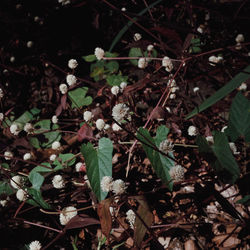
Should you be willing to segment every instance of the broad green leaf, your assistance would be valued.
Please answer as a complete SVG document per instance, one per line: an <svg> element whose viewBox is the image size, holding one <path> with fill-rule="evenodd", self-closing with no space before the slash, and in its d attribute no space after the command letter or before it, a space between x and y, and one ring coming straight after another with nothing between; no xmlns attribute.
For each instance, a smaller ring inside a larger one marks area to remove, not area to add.
<svg viewBox="0 0 250 250"><path fill-rule="evenodd" d="M116 75L112 74L114 75L109 75L107 78L107 83L111 86L119 86L121 82L125 82L129 79L127 78L129 77L120 75Z"/></svg>
<svg viewBox="0 0 250 250"><path fill-rule="evenodd" d="M10 168L9 164L5 163L3 163L2 162L1 167L5 169L10 169Z"/></svg>
<svg viewBox="0 0 250 250"><path fill-rule="evenodd" d="M141 127L138 131L137 134L138 139L142 142L142 146L156 173L159 178L166 184L168 188L172 191L173 185L171 178L169 174L170 169L175 166L175 165L174 161L155 150L152 147L158 148L161 141L165 140L168 133L168 129L166 128L162 128L166 126L160 126L157 130L157 134L155 138L156 139L152 138L147 130ZM173 154L169 154L169 156L174 157ZM150 145L153 147L147 146Z"/></svg>
<svg viewBox="0 0 250 250"><path fill-rule="evenodd" d="M197 46L194 46L190 48L189 52L192 53L198 53L202 52L202 49L201 48Z"/></svg>
<svg viewBox="0 0 250 250"><path fill-rule="evenodd" d="M199 152L202 153L212 153L212 150L209 145L206 139L203 137L199 135L197 135L197 137L195 141L196 143L199 147Z"/></svg>
<svg viewBox="0 0 250 250"><path fill-rule="evenodd" d="M41 148L39 141L36 137L30 137L29 140L29 142L33 147L39 149L37 148Z"/></svg>
<svg viewBox="0 0 250 250"><path fill-rule="evenodd" d="M229 116L229 125L226 131L226 134L230 136L230 137L234 142L238 137L239 136L244 136L246 142L250 142L250 101L239 92L233 100L230 111Z"/></svg>
<svg viewBox="0 0 250 250"><path fill-rule="evenodd" d="M222 167L228 171L231 175L231 182L233 183L239 178L240 172L239 168L236 161L232 154L229 144L228 140L225 134L221 132L215 131L214 132L214 143L211 147L218 161Z"/></svg>
<svg viewBox="0 0 250 250"><path fill-rule="evenodd" d="M46 209L51 209L51 206L46 202L44 200L42 196L41 191L37 190L33 188L27 188L28 193L32 198L29 199L25 202L27 203L34 206L38 206L43 208Z"/></svg>
<svg viewBox="0 0 250 250"><path fill-rule="evenodd" d="M131 48L128 55L130 57L143 57L144 55L143 56L143 51L139 48ZM130 61L133 65L138 66L138 60L134 59L130 60Z"/></svg>
<svg viewBox="0 0 250 250"><path fill-rule="evenodd" d="M34 116L40 113L40 109L34 108L29 111L24 112L20 117L15 120L15 123L18 123L22 125L23 126L27 123L34 119Z"/></svg>
<svg viewBox="0 0 250 250"><path fill-rule="evenodd" d="M116 61L111 61L109 62L105 65L105 66L110 73L114 73L118 71L119 69L119 63Z"/></svg>
<svg viewBox="0 0 250 250"><path fill-rule="evenodd" d="M13 194L14 193L16 192L12 189L7 181L0 181L0 195L4 194L9 195Z"/></svg>
<svg viewBox="0 0 250 250"><path fill-rule="evenodd" d="M87 87L82 87L78 88L68 92L68 95L72 103L71 107L73 108L78 107L76 108L81 108L81 107L90 105L92 102L92 97L88 96L86 96L88 89Z"/></svg>
<svg viewBox="0 0 250 250"><path fill-rule="evenodd" d="M113 53L107 51L106 53L105 51L105 57L110 57L108 58L112 57L113 58L118 56L119 54L115 52Z"/></svg>
<svg viewBox="0 0 250 250"><path fill-rule="evenodd" d="M116 36L112 42L112 43L109 50L111 52L116 44L118 43L121 38L133 23L132 21L129 21L119 32ZM138 16L141 16L146 13L153 7L163 1L164 0L158 0L156 1L148 6L148 7L144 9L140 12L136 15ZM137 21L137 18L135 18L131 19L135 22Z"/></svg>
<svg viewBox="0 0 250 250"><path fill-rule="evenodd" d="M112 158L113 146L111 141L107 138L100 138L98 148L96 151L91 143L85 144L83 144L81 148L81 152L83 155L85 160L87 171L87 175L91 185L92 189L97 197L99 201L103 200L107 197L107 192L103 192L100 185L101 181L104 176L112 176Z"/></svg>
<svg viewBox="0 0 250 250"><path fill-rule="evenodd" d="M96 56L93 54L85 56L81 57L87 62L92 62L97 60Z"/></svg>
<svg viewBox="0 0 250 250"><path fill-rule="evenodd" d="M240 86L240 84L250 78L250 65L243 70L243 71L238 74L230 81L224 86L217 91L217 92L207 99L197 108L197 107L190 113L186 116L186 119L190 119L191 118L200 112L201 112L212 106L214 104L223 98L228 94L238 87Z"/></svg>
<svg viewBox="0 0 250 250"><path fill-rule="evenodd" d="M68 153L66 154L59 154L59 155L55 161L52 163L57 166L54 169L54 171L56 171L60 170L69 166L71 166L75 163L76 159L74 154Z"/></svg>

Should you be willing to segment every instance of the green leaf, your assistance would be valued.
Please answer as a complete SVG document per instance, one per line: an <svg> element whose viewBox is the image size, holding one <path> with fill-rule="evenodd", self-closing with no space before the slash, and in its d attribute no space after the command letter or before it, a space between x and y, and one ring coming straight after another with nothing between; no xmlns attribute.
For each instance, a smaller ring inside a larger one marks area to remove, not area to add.
<svg viewBox="0 0 250 250"><path fill-rule="evenodd" d="M87 175L91 185L92 189L97 197L99 201L103 200L107 197L107 192L103 192L100 185L101 181L104 176L112 176L112 158L113 146L111 141L107 138L101 138L99 141L98 150L95 150L92 144L91 143L85 144L83 144L81 148L81 152L83 155L85 160L87 171Z"/></svg>
<svg viewBox="0 0 250 250"><path fill-rule="evenodd" d="M226 131L226 134L230 136L233 142L234 141L240 136L246 137L245 138L246 142L250 142L250 101L239 92L233 100L230 111L229 116L229 125Z"/></svg>
<svg viewBox="0 0 250 250"><path fill-rule="evenodd" d="M169 130L165 126L161 126L157 129L157 133L155 139L150 136L149 131L141 127L138 131L137 134L138 139L142 142L142 146L156 173L159 178L166 184L168 188L172 191L173 185L171 178L169 174L170 169L175 166L175 165L174 161L167 157L163 155L159 152L155 150L151 147L146 145L147 144L158 148L160 144L163 140L165 140ZM173 158L174 158L174 154L168 154Z"/></svg>
<svg viewBox="0 0 250 250"><path fill-rule="evenodd" d="M121 82L125 82L129 79L128 78L127 76L117 75L109 75L107 78L107 83L111 86L119 86Z"/></svg>
<svg viewBox="0 0 250 250"><path fill-rule="evenodd" d="M90 105L92 102L92 97L88 96L86 98L86 96L88 89L87 87L81 87L68 92L68 95L72 102L72 103L71 107L73 108L78 107L76 108L81 108L81 107Z"/></svg>
<svg viewBox="0 0 250 250"><path fill-rule="evenodd" d="M105 66L110 73L114 73L118 71L119 69L119 63L116 61L111 61L109 62L105 65Z"/></svg>
<svg viewBox="0 0 250 250"><path fill-rule="evenodd" d="M97 60L96 56L93 54L85 56L81 57L87 62L92 62Z"/></svg>
<svg viewBox="0 0 250 250"><path fill-rule="evenodd" d="M37 148L41 148L39 140L35 137L30 137L29 140L29 142L33 147L39 149Z"/></svg>
<svg viewBox="0 0 250 250"><path fill-rule="evenodd" d="M199 147L199 152L202 153L212 153L212 149L210 148L209 144L205 138L199 135L197 135L197 137L195 141L196 143Z"/></svg>
<svg viewBox="0 0 250 250"><path fill-rule="evenodd" d="M34 119L34 116L40 113L40 109L34 108L29 111L24 112L20 117L15 120L15 123L18 123L22 125L23 126L27 123Z"/></svg>
<svg viewBox="0 0 250 250"><path fill-rule="evenodd" d="M245 196L241 199L236 202L238 204L243 204L247 206L249 206L250 204L250 195L247 195Z"/></svg>
<svg viewBox="0 0 250 250"><path fill-rule="evenodd" d="M144 57L142 50L139 48L131 48L128 55L130 57ZM133 65L138 66L138 60L134 59L130 60L130 61Z"/></svg>
<svg viewBox="0 0 250 250"><path fill-rule="evenodd" d="M107 51L106 53L105 51L105 57L110 57L108 58L112 57L110 58L117 57L119 54L115 52L113 53Z"/></svg>
<svg viewBox="0 0 250 250"><path fill-rule="evenodd" d="M55 161L52 163L57 166L54 169L54 171L56 171L60 170L69 166L71 166L75 163L76 159L74 154L68 153L66 154L59 154L59 155Z"/></svg>
<svg viewBox="0 0 250 250"><path fill-rule="evenodd" d="M9 195L11 195L16 192L12 189L7 181L0 181L0 195L4 194Z"/></svg>
<svg viewBox="0 0 250 250"><path fill-rule="evenodd" d="M239 168L236 161L232 154L227 137L224 133L216 131L213 132L214 136L214 143L211 147L218 161L223 168L230 173L231 177L231 178L230 182L234 183L239 177L240 173Z"/></svg>
<svg viewBox="0 0 250 250"><path fill-rule="evenodd" d="M35 206L39 206L45 209L51 209L51 206L46 202L44 200L42 196L41 191L38 190L33 188L27 188L28 193L32 198L33 199L28 199L26 202L31 205Z"/></svg>
<svg viewBox="0 0 250 250"><path fill-rule="evenodd" d="M190 119L191 118L200 112L204 111L205 110L223 98L228 94L238 87L239 87L240 84L250 78L250 65L243 70L243 71L238 74L230 81L224 86L221 88L214 94L207 99L197 108L197 107L190 113L186 116L186 119Z"/></svg>

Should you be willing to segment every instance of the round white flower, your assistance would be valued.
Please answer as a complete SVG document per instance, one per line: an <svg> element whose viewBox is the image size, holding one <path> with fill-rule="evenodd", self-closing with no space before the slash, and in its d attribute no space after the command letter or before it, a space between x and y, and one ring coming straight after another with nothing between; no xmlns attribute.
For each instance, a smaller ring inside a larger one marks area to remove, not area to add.
<svg viewBox="0 0 250 250"><path fill-rule="evenodd" d="M243 82L239 87L239 90L246 91L247 89L247 84Z"/></svg>
<svg viewBox="0 0 250 250"><path fill-rule="evenodd" d="M98 119L96 122L96 126L98 130L103 130L105 126L105 123L103 119Z"/></svg>
<svg viewBox="0 0 250 250"><path fill-rule="evenodd" d="M126 214L126 218L129 223L131 228L133 229L134 228L134 224L135 222L136 216L132 209L131 209L127 211Z"/></svg>
<svg viewBox="0 0 250 250"><path fill-rule="evenodd" d="M127 83L125 82L121 82L120 87L122 91L127 87Z"/></svg>
<svg viewBox="0 0 250 250"><path fill-rule="evenodd" d="M208 143L213 144L214 142L214 140L213 136L207 136L206 139Z"/></svg>
<svg viewBox="0 0 250 250"><path fill-rule="evenodd" d="M134 35L134 39L135 41L139 41L142 37L140 33L135 33Z"/></svg>
<svg viewBox="0 0 250 250"><path fill-rule="evenodd" d="M10 59L10 62L13 62L11 63L15 62L15 57L13 55Z"/></svg>
<svg viewBox="0 0 250 250"><path fill-rule="evenodd" d="M26 123L24 127L24 131L28 133L28 134L32 133L34 129L32 124L30 123Z"/></svg>
<svg viewBox="0 0 250 250"><path fill-rule="evenodd" d="M196 136L198 133L198 129L194 126L189 126L188 131L188 135L191 136Z"/></svg>
<svg viewBox="0 0 250 250"><path fill-rule="evenodd" d="M240 43L244 42L244 38L243 34L238 34L235 39L236 43Z"/></svg>
<svg viewBox="0 0 250 250"><path fill-rule="evenodd" d="M61 147L61 145L59 141L56 141L52 143L52 149L57 150Z"/></svg>
<svg viewBox="0 0 250 250"><path fill-rule="evenodd" d="M154 48L154 46L152 45L148 45L147 48L148 51L152 51Z"/></svg>
<svg viewBox="0 0 250 250"><path fill-rule="evenodd" d="M145 68L148 66L148 62L147 62L146 58L140 58L138 61L138 68L144 69Z"/></svg>
<svg viewBox="0 0 250 250"><path fill-rule="evenodd" d="M194 87L193 90L194 94L195 93L199 91L199 87Z"/></svg>
<svg viewBox="0 0 250 250"><path fill-rule="evenodd" d="M85 111L83 115L83 119L87 122L91 120L93 116L92 114L93 113L89 111Z"/></svg>
<svg viewBox="0 0 250 250"><path fill-rule="evenodd" d="M4 117L4 114L2 113L0 113L0 121L3 121Z"/></svg>
<svg viewBox="0 0 250 250"><path fill-rule="evenodd" d="M171 178L172 178L175 183L176 180L176 182L180 181L184 179L184 172L185 174L184 170L185 170L181 165L178 165L174 166L174 167L170 169L169 173Z"/></svg>
<svg viewBox="0 0 250 250"><path fill-rule="evenodd" d="M123 7L122 6L121 11L125 12L127 10L125 9L127 8Z"/></svg>
<svg viewBox="0 0 250 250"><path fill-rule="evenodd" d="M241 153L237 151L237 147L236 147L235 143L231 142L229 144L230 148L233 153L234 154L236 155L239 154Z"/></svg>
<svg viewBox="0 0 250 250"><path fill-rule="evenodd" d="M7 160L11 160L12 156L13 158L13 153L9 151L5 151L4 154L5 159Z"/></svg>
<svg viewBox="0 0 250 250"><path fill-rule="evenodd" d="M69 0L58 0L58 3L61 3L62 6L70 4L72 2Z"/></svg>
<svg viewBox="0 0 250 250"><path fill-rule="evenodd" d="M104 50L100 48L96 47L98 48L96 48L94 53L97 59L99 60L103 59L103 58L105 54Z"/></svg>
<svg viewBox="0 0 250 250"><path fill-rule="evenodd" d="M114 123L112 126L112 130L115 131L119 131L123 129L118 125L119 124Z"/></svg>
<svg viewBox="0 0 250 250"><path fill-rule="evenodd" d="M73 217L77 215L77 209L75 207L71 206L64 208L60 214L60 217L59 217L61 225L66 225Z"/></svg>
<svg viewBox="0 0 250 250"><path fill-rule="evenodd" d="M74 75L70 74L68 76L67 74L66 81L67 82L69 86L74 85L77 81L77 79Z"/></svg>
<svg viewBox="0 0 250 250"><path fill-rule="evenodd" d="M124 118L128 116L129 109L126 104L122 103L115 105L112 110L112 116L117 122L121 122Z"/></svg>
<svg viewBox="0 0 250 250"><path fill-rule="evenodd" d="M176 98L176 94L172 93L173 94L170 94L169 98L171 99L175 99Z"/></svg>
<svg viewBox="0 0 250 250"><path fill-rule="evenodd" d="M19 125L14 123L14 125L13 123L10 127L10 132L15 135L18 135L21 131L20 127L19 126Z"/></svg>
<svg viewBox="0 0 250 250"><path fill-rule="evenodd" d="M162 66L166 68L164 69L168 72L171 72L173 69L173 65L171 59L169 57L165 56L162 60Z"/></svg>
<svg viewBox="0 0 250 250"><path fill-rule="evenodd" d="M58 123L58 119L56 115L52 116L52 119L51 120L53 124L57 124Z"/></svg>
<svg viewBox="0 0 250 250"><path fill-rule="evenodd" d="M108 192L112 190L113 182L113 178L110 176L104 176L101 181L101 188L103 192Z"/></svg>
<svg viewBox="0 0 250 250"><path fill-rule="evenodd" d="M112 190L115 195L119 195L124 193L126 189L126 186L124 181L120 179L119 179L115 181L114 181L112 186Z"/></svg>
<svg viewBox="0 0 250 250"><path fill-rule="evenodd" d="M105 124L104 129L104 130L108 130L110 127L110 125L109 124Z"/></svg>
<svg viewBox="0 0 250 250"><path fill-rule="evenodd" d="M3 208L4 207L7 205L9 198L8 196L5 200L0 200L0 204Z"/></svg>
<svg viewBox="0 0 250 250"><path fill-rule="evenodd" d="M3 98L4 94L3 90L0 88L0 99Z"/></svg>
<svg viewBox="0 0 250 250"><path fill-rule="evenodd" d="M16 193L16 198L20 201L25 201L27 198L28 197L27 192L26 192L22 189L18 189Z"/></svg>
<svg viewBox="0 0 250 250"><path fill-rule="evenodd" d="M84 164L82 162L78 162L75 166L75 168L76 172L80 172L81 166Z"/></svg>
<svg viewBox="0 0 250 250"><path fill-rule="evenodd" d="M209 60L211 66L215 66L216 63L218 63L217 57L215 56L210 56L208 60Z"/></svg>
<svg viewBox="0 0 250 250"><path fill-rule="evenodd" d="M54 188L59 189L63 188L65 186L65 182L62 176L60 175L55 175L53 178L52 183Z"/></svg>
<svg viewBox="0 0 250 250"><path fill-rule="evenodd" d="M49 161L55 161L55 160L57 156L56 154L51 154L49 159L51 160Z"/></svg>
<svg viewBox="0 0 250 250"><path fill-rule="evenodd" d="M28 41L27 43L27 47L30 48L33 46L33 42L32 41Z"/></svg>
<svg viewBox="0 0 250 250"><path fill-rule="evenodd" d="M119 86L114 86L111 88L111 92L113 95L117 95L118 94L120 90Z"/></svg>
<svg viewBox="0 0 250 250"><path fill-rule="evenodd" d="M173 152L173 148L174 146L172 142L167 139L163 141L162 141L159 146L159 150L164 152L166 153Z"/></svg>
<svg viewBox="0 0 250 250"><path fill-rule="evenodd" d="M32 250L39 250L43 247L42 246L40 242L36 240L37 241L32 241L29 245L29 249Z"/></svg>
<svg viewBox="0 0 250 250"><path fill-rule="evenodd" d="M176 86L171 88L171 92L174 93L178 90L180 89L178 88L180 87Z"/></svg>
<svg viewBox="0 0 250 250"><path fill-rule="evenodd" d="M16 189L20 189L21 186L22 188L23 182L23 178L21 176L17 175L13 177L12 176L10 183L11 186Z"/></svg>
<svg viewBox="0 0 250 250"><path fill-rule="evenodd" d="M37 16L35 16L34 19L35 22L39 22L40 20L41 19Z"/></svg>
<svg viewBox="0 0 250 250"><path fill-rule="evenodd" d="M66 84L60 84L59 89L62 94L66 94L68 90L68 88Z"/></svg>
<svg viewBox="0 0 250 250"><path fill-rule="evenodd" d="M197 29L197 33L198 32L202 34L203 33L203 29L200 25Z"/></svg>
<svg viewBox="0 0 250 250"><path fill-rule="evenodd" d="M23 160L30 160L32 157L31 153L25 153L23 156Z"/></svg>
<svg viewBox="0 0 250 250"><path fill-rule="evenodd" d="M170 107L166 107L166 109L170 114L171 112L171 111Z"/></svg>
<svg viewBox="0 0 250 250"><path fill-rule="evenodd" d="M74 59L70 59L68 62L68 67L72 69L75 69L78 65L77 61Z"/></svg>

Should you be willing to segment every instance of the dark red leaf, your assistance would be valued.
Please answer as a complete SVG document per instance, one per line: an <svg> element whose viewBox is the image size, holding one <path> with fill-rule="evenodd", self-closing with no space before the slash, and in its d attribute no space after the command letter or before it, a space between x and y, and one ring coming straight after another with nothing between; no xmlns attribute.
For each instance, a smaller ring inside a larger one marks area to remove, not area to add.
<svg viewBox="0 0 250 250"><path fill-rule="evenodd" d="M61 104L64 111L66 108L67 95L65 93L61 98Z"/></svg>
<svg viewBox="0 0 250 250"><path fill-rule="evenodd" d="M55 113L57 117L61 114L62 110L62 105L60 104L57 108Z"/></svg>
<svg viewBox="0 0 250 250"><path fill-rule="evenodd" d="M80 142L84 140L85 139L92 139L93 137L93 132L90 126L86 123L84 123L78 131L77 133L78 137L78 141Z"/></svg>

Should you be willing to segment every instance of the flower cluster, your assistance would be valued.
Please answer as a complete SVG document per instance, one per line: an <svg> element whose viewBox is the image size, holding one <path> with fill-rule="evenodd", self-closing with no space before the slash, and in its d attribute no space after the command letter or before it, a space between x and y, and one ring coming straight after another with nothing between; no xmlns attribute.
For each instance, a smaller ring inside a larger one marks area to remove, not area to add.
<svg viewBox="0 0 250 250"><path fill-rule="evenodd" d="M196 136L198 133L198 129L194 126L189 126L188 131L188 135L191 136Z"/></svg>
<svg viewBox="0 0 250 250"><path fill-rule="evenodd" d="M115 121L116 120L117 122L121 122L124 118L128 117L129 108L128 108L126 104L122 103L115 105L112 110L112 115Z"/></svg>
<svg viewBox="0 0 250 250"><path fill-rule="evenodd" d="M27 192L22 189L18 189L16 193L16 196L19 201L23 201L27 200L28 194L27 196Z"/></svg>
<svg viewBox="0 0 250 250"><path fill-rule="evenodd" d="M60 214L60 217L59 217L61 225L66 225L73 217L77 215L77 209L75 207L71 206L67 207L65 207Z"/></svg>
<svg viewBox="0 0 250 250"><path fill-rule="evenodd" d="M176 182L180 181L184 179L184 172L185 174L184 170L186 170L180 165L175 165L169 172L170 176L174 182Z"/></svg>
<svg viewBox="0 0 250 250"><path fill-rule="evenodd" d="M173 69L173 64L170 58L166 56L164 58L163 56L162 62L162 66L166 68L164 69L168 72L171 72Z"/></svg>
<svg viewBox="0 0 250 250"><path fill-rule="evenodd" d="M101 181L101 188L103 192L107 192L111 191L116 195L120 195L124 193L126 189L126 185L124 181L120 179L113 181L113 178L109 176L104 176Z"/></svg>
<svg viewBox="0 0 250 250"><path fill-rule="evenodd" d="M223 61L223 57L221 56L216 56L212 55L214 56L210 56L208 60L209 60L209 64L212 66L217 66L215 65Z"/></svg>
<svg viewBox="0 0 250 250"><path fill-rule="evenodd" d="M159 150L167 154L170 152L173 152L173 149L174 145L167 139L163 141L162 141L159 146Z"/></svg>
<svg viewBox="0 0 250 250"><path fill-rule="evenodd" d="M52 183L54 188L59 189L63 188L65 186L65 182L62 176L60 175L55 175L53 178Z"/></svg>
<svg viewBox="0 0 250 250"><path fill-rule="evenodd" d="M23 178L19 175L15 175L17 176L12 177L10 183L11 186L16 189L20 189L20 187L22 187L24 182Z"/></svg>
<svg viewBox="0 0 250 250"><path fill-rule="evenodd" d="M70 69L74 69L78 66L78 62L74 59L70 59L68 62L68 66Z"/></svg>
<svg viewBox="0 0 250 250"><path fill-rule="evenodd" d="M127 211L126 214L126 218L129 223L131 228L133 229L134 228L134 224L135 222L136 216L132 209L131 209Z"/></svg>
<svg viewBox="0 0 250 250"><path fill-rule="evenodd" d="M93 117L92 112L90 111L85 111L83 115L83 119L87 122L91 120Z"/></svg>
<svg viewBox="0 0 250 250"><path fill-rule="evenodd" d="M97 59L98 60L104 59L103 58L105 54L104 50L98 47L96 48L94 53Z"/></svg>
<svg viewBox="0 0 250 250"><path fill-rule="evenodd" d="M40 242L36 240L37 241L32 241L29 245L29 249L32 250L39 250L43 247L42 246Z"/></svg>

